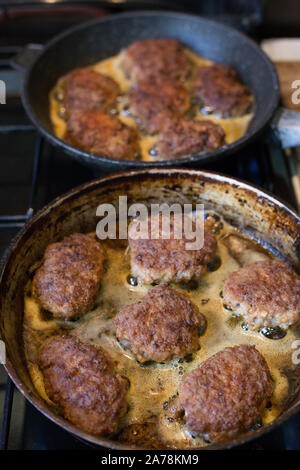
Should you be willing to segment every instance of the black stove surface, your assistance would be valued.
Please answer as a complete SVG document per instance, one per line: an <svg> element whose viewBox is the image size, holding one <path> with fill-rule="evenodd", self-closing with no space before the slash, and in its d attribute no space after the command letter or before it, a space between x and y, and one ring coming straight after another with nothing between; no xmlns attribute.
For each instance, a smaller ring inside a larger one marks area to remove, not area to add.
<svg viewBox="0 0 300 470"><path fill-rule="evenodd" d="M9 80L9 94L6 105L0 105L0 253L1 256L12 238L23 225L27 217L53 199L72 188L101 175L84 166L59 150L54 148L38 136L26 117L19 98L19 91L22 80L22 73L14 73L9 66L9 57L21 48L10 40L14 47L0 46L0 77ZM2 365L0 368L0 419L3 418L2 433L0 437L0 448L35 450L49 449L54 450L91 449L88 444L78 440L46 418L26 401L22 395L10 383L6 386L7 377ZM243 179L261 187L279 197L293 206L295 201L285 156L277 141L271 134L267 133L240 153L226 158L223 162L216 163L204 168ZM241 447L245 449L300 449L300 413L280 427L253 442ZM10 417L9 400L13 396L12 413ZM5 393L6 388L6 407L4 407ZM10 432L8 436L8 428L10 423Z"/></svg>

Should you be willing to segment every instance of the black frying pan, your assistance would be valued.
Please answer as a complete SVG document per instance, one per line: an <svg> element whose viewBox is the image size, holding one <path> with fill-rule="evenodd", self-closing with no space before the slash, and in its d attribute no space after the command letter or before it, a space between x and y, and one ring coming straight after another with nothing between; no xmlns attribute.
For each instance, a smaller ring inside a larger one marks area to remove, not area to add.
<svg viewBox="0 0 300 470"><path fill-rule="evenodd" d="M27 113L40 132L54 145L64 149L67 153L81 161L94 167L105 167L111 170L130 168L168 167L176 165L201 165L205 162L211 162L240 149L254 139L270 122L277 108L279 99L279 86L276 71L268 58L254 42L239 32L223 24L187 14L157 11L158 12L138 12L118 14L95 20L70 29L51 40L39 53L27 71L24 82L23 101ZM89 65L116 54L138 38L174 37L201 55L215 61L229 64L235 68L254 93L256 104L255 115L245 136L233 143L208 153L194 155L188 158L159 162L142 162L118 160L92 154L74 147L55 137L50 121L48 95L58 78L75 68Z"/></svg>

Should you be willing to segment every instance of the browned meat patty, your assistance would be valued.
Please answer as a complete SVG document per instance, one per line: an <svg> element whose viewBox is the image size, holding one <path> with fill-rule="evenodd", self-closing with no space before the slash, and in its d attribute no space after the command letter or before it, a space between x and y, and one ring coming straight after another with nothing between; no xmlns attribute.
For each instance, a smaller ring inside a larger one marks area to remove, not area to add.
<svg viewBox="0 0 300 470"><path fill-rule="evenodd" d="M159 77L156 79L149 78L138 82L137 86L133 88L131 95L131 101L130 112L141 121L141 126L151 133L153 133L161 129L164 123L167 118L180 118L190 109L190 96L183 84L178 81Z"/></svg>
<svg viewBox="0 0 300 470"><path fill-rule="evenodd" d="M112 79L95 71L89 67L74 70L67 74L64 80L64 103L69 116L77 109L86 109L106 111L115 104L119 90L118 84Z"/></svg>
<svg viewBox="0 0 300 470"><path fill-rule="evenodd" d="M164 230L163 225L164 216L160 215L159 220L155 221L148 218L148 223L149 235L153 229L157 229L158 233L158 238L135 238L131 232L134 227L135 221L130 224L128 234L128 239L130 248L131 268L132 275L138 278L139 283L146 284L159 281L168 282L175 282L188 281L192 279L199 279L201 275L205 272L207 263L212 259L216 251L217 243L215 236L208 230L208 226L205 224L204 237L204 243L202 248L194 250L187 249L187 243L194 241L181 232L182 238L176 238L176 232L180 230L173 215L171 213L170 222L170 234L169 238L165 238L167 235Z"/></svg>
<svg viewBox="0 0 300 470"><path fill-rule="evenodd" d="M142 80L148 77L166 76L177 79L185 79L191 73L191 64L187 55L182 45L176 39L146 39L144 40L138 40L131 44L124 53L123 64L125 70L134 81Z"/></svg>
<svg viewBox="0 0 300 470"><path fill-rule="evenodd" d="M52 401L61 407L65 418L84 431L96 435L111 435L117 431L120 418L127 412L126 393L126 381L114 372L112 361L108 356L94 346L84 343L72 336L65 336L61 337L53 337L42 346L39 352L39 366L43 375L46 393Z"/></svg>
<svg viewBox="0 0 300 470"><path fill-rule="evenodd" d="M180 120L171 120L165 124L160 134L158 142L158 150L159 158L166 160L168 160L187 156L204 151L211 151L225 145L225 134L222 127L208 120L202 120L182 119Z"/></svg>
<svg viewBox="0 0 300 470"><path fill-rule="evenodd" d="M78 233L66 237L60 242L49 245L45 252L42 265L37 271L34 276L33 283L33 294L41 304L43 308L51 312L57 318L70 319L81 315L87 312L94 306L103 270L104 252L99 242L86 235Z"/></svg>
<svg viewBox="0 0 300 470"><path fill-rule="evenodd" d="M132 350L140 363L150 360L161 362L170 360L174 357L180 357L197 350L199 346L199 342L197 326L205 323L204 317L200 313L197 306L191 302L187 295L178 292L165 285L153 287L144 298L140 301L125 307L115 316L116 334L118 339L122 341L129 342Z"/></svg>
<svg viewBox="0 0 300 470"><path fill-rule="evenodd" d="M182 380L179 389L179 398L181 405L185 411L185 419L187 427L192 431L204 437L218 441L232 438L243 432L247 431L253 426L264 410L267 402L272 395L274 387L272 382L269 368L263 356L258 352L254 346L246 345L240 345L233 347L229 347L214 355L202 363L200 367L187 374Z"/></svg>
<svg viewBox="0 0 300 470"><path fill-rule="evenodd" d="M229 275L225 282L223 290L223 299L225 304L232 308L235 312L243 317L250 329L255 330L265 327L270 328L278 326L285 329L299 321L300 317L300 280L292 270L284 262L277 260L268 260L266 261L260 261L248 264Z"/></svg>
<svg viewBox="0 0 300 470"><path fill-rule="evenodd" d="M248 111L251 107L252 100L250 91L248 87L242 83L237 73L234 69L227 65L214 64L210 66L202 66L197 69L195 81L195 93L201 100L204 106L210 107L212 111L216 111L222 114L236 115L241 115Z"/></svg>
<svg viewBox="0 0 300 470"><path fill-rule="evenodd" d="M67 123L68 136L73 144L89 152L112 158L125 159L131 160L136 158L139 150L138 143L138 136L136 130L122 123L117 117L94 110L74 111Z"/></svg>

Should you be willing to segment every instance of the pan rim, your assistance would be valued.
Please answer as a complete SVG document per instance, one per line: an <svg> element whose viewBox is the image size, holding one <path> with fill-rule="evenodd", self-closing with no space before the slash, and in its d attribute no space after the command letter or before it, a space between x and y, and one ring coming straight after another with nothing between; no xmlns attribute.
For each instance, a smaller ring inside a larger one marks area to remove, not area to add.
<svg viewBox="0 0 300 470"><path fill-rule="evenodd" d="M210 179L212 181L222 181L256 193L258 196L262 196L272 203L287 211L300 224L300 216L290 207L279 199L257 187L242 180L211 171L182 168L174 168L170 170L158 168L154 168L149 170L139 170L123 171L101 178L96 179L78 186L51 201L37 212L24 226L13 239L2 257L0 269L0 285L7 269L12 255L26 233L39 219L45 217L49 212L67 201L81 194L86 191L89 192L94 188L116 182L131 178L137 178L140 176L161 176L173 174L202 177ZM93 436L81 430L60 416L54 413L39 396L34 396L18 376L9 358L7 358L5 369L11 379L19 390L31 404L45 416L62 428L70 433L76 438L82 439L92 445L99 446L104 446L111 449L130 450L134 449L141 450L146 450L143 448L130 446L105 438ZM204 448L200 448L190 449L190 451L228 449L247 443L255 439L260 437L283 423L300 410L300 402L286 410L277 418L272 422L265 425L258 431L251 433L251 431L239 437L224 443L217 443Z"/></svg>
<svg viewBox="0 0 300 470"><path fill-rule="evenodd" d="M164 10L137 10L133 12L122 12L91 20L67 29L48 41L30 65L25 74L21 95L23 105L29 118L33 123L38 131L53 145L60 148L65 152L73 157L83 159L86 164L90 164L96 166L110 166L113 171L118 167L135 168L169 167L206 163L211 163L218 159L230 154L241 149L252 140L260 135L266 128L271 121L279 104L280 94L279 81L277 73L274 66L271 61L261 48L250 38L236 29L220 22L191 14ZM211 152L204 152L192 155L186 158L162 161L145 161L118 159L111 158L84 151L71 145L55 136L54 131L50 132L39 120L31 103L29 95L29 84L32 71L42 55L62 40L69 35L77 32L96 24L100 24L114 21L120 18L134 18L141 17L161 16L181 19L186 19L197 22L200 24L204 22L210 24L216 28L223 29L224 33L230 33L235 35L255 49L267 66L270 72L271 84L274 94L272 101L269 105L269 112L260 127L255 126L243 136L231 144L227 144Z"/></svg>

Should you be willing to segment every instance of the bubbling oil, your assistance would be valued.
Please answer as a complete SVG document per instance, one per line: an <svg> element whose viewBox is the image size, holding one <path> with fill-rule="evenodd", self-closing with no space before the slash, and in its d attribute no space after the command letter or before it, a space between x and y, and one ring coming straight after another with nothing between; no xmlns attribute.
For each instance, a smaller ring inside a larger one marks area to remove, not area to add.
<svg viewBox="0 0 300 470"><path fill-rule="evenodd" d="M120 53L114 56L96 63L92 66L94 70L111 78L119 85L120 93L115 107L114 114L125 124L136 129L139 133L140 156L142 161L154 161L160 158L155 150L158 139L158 134L150 135L140 129L138 120L128 113L129 92L134 83L127 76L122 68L123 50ZM224 130L226 138L226 142L229 144L241 138L246 132L254 114L251 112L239 117L231 117L223 118L213 113L208 115L202 112L199 106L194 106L193 112L194 112L193 118L197 120L208 119L222 126ZM49 97L50 105L50 116L54 132L57 137L63 140L67 140L67 128L66 113L63 104L63 84L64 76L57 83L51 92ZM186 51L194 68L204 65L209 65L213 62L200 56L188 49ZM187 89L191 89L191 80L186 80Z"/></svg>
<svg viewBox="0 0 300 470"><path fill-rule="evenodd" d="M217 259L199 281L193 281L187 284L171 285L174 289L187 292L191 300L198 305L200 312L206 317L207 328L199 338L200 350L185 358L175 359L166 363L139 364L130 350L119 343L115 335L114 316L123 307L141 299L152 286L140 286L130 280L130 268L127 250L114 242L104 243L107 259L107 268L103 277L94 309L76 321L55 321L42 310L31 294L31 280L25 289L25 307L23 335L26 360L31 377L37 391L50 405L55 406L45 392L43 378L37 364L38 349L45 340L55 334L69 333L107 352L115 360L117 372L128 378L130 385L127 396L129 411L122 419L120 430L148 423L155 425L157 443L165 448L194 448L208 444L203 438L192 436L186 428L183 421L174 419L167 405L176 397L180 381L185 374L196 368L209 357L226 347L241 344L254 344L268 363L275 386L271 407L267 407L262 417L262 424L269 423L277 417L283 409L289 388L288 371L293 371L291 356L293 351L292 344L296 337L296 330L291 328L281 340L270 340L258 332L249 331L243 327L243 323L224 308L222 296L223 284L228 275L244 264L273 257L268 251L232 227L218 216L218 230L216 236L218 240Z"/></svg>

